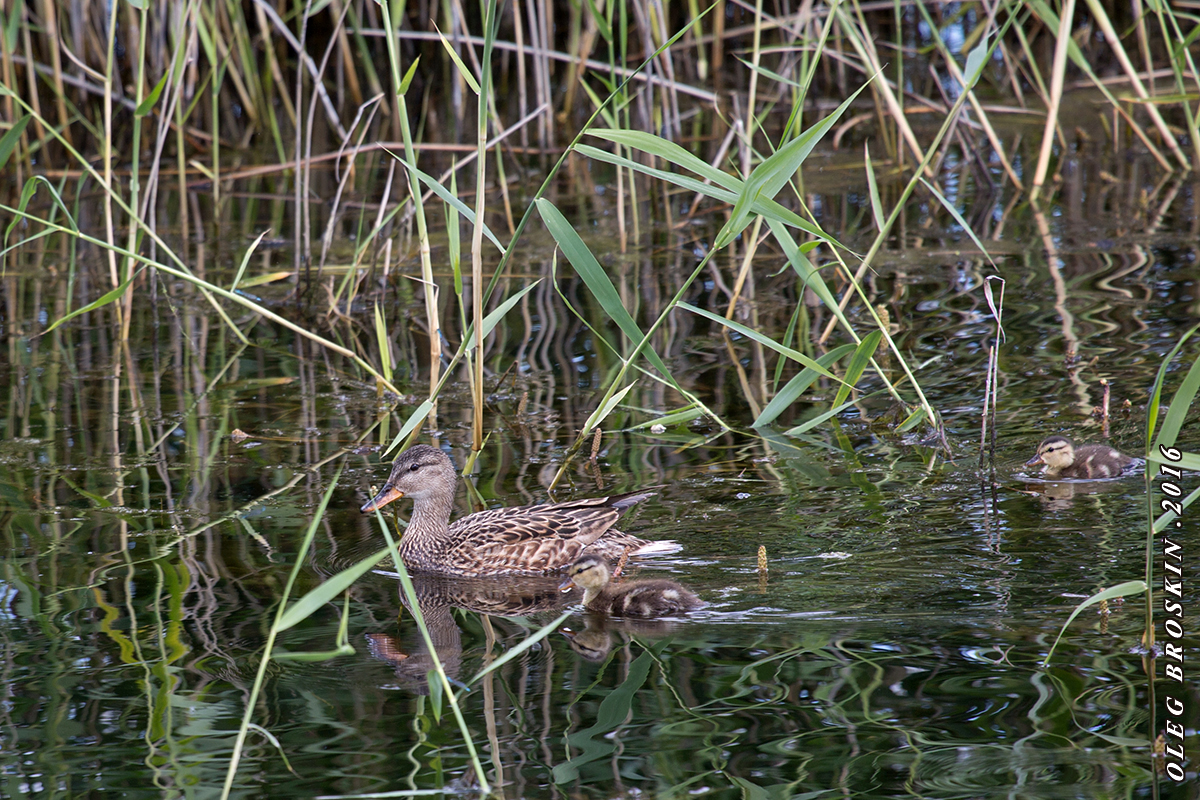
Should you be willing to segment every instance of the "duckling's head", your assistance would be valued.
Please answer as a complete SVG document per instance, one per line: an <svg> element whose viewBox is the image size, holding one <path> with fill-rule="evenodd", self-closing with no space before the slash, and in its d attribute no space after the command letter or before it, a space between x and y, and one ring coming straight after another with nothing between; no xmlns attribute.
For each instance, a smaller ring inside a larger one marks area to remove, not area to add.
<svg viewBox="0 0 1200 800"><path fill-rule="evenodd" d="M1075 459L1074 447L1071 440L1062 436L1056 435L1045 438L1038 447L1036 455L1027 462L1025 466L1033 466L1039 464L1045 464L1048 472L1058 472L1072 465Z"/></svg>
<svg viewBox="0 0 1200 800"><path fill-rule="evenodd" d="M607 562L601 557L594 555L585 555L572 564L569 568L560 588L565 590L572 584L579 586L589 592L595 592L601 589L609 582L611 575Z"/></svg>
<svg viewBox="0 0 1200 800"><path fill-rule="evenodd" d="M416 501L432 495L453 495L456 478L453 466L447 455L437 448L424 444L412 446L396 458L390 476L376 496L361 508L362 513L370 513L402 497L413 497Z"/></svg>

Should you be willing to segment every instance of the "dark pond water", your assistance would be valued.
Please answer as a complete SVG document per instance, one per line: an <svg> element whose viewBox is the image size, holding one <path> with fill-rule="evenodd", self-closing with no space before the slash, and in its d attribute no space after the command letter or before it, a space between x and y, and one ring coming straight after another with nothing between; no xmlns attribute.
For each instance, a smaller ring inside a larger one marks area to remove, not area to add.
<svg viewBox="0 0 1200 800"><path fill-rule="evenodd" d="M635 576L672 576L708 602L685 620L635 624L583 615L576 599L524 581L418 585L424 609L489 780L504 797L1108 797L1195 796L1196 786L1155 779L1142 598L1086 609L1070 627L1046 669L1041 664L1072 608L1096 590L1144 576L1146 495L1140 475L1098 485L1037 484L1022 465L1045 434L1058 433L1142 453L1148 387L1170 348L1199 315L1195 184L1169 186L1140 208L1144 186L1055 208L1044 240L1031 217L1014 214L999 235L995 271L951 231L909 230L868 281L931 402L943 413L954 457L887 425L888 402L876 396L800 438L784 431L829 407L835 387L820 387L767 431L749 428L776 376L773 359L701 318L677 311L655 344L685 386L736 430L699 416L654 432L646 425L686 402L645 376L606 423L598 460L573 462L557 498L663 485L624 525L641 535L679 540L682 552L632 565ZM382 547L379 530L356 510L387 472L375 445L389 441L423 395L428 353L412 283L396 282L383 299L405 321L391 331L400 382L411 393L396 406L348 362L267 321L235 316L252 343L243 347L199 296L170 283L138 297L129 350L116 341L112 307L35 336L73 298L94 297L53 253L59 279L19 268L4 277L6 391L0 398L4 703L0 704L2 796L210 797L219 794L279 596L322 494L343 469L292 596ZM477 783L455 719L428 687L429 656L385 562L337 600L279 638L286 651L332 651L344 607L354 654L323 661L273 661L253 711L253 729L232 791L241 798L470 791ZM536 503L619 364L544 280L512 314L486 355L489 437L473 481L488 506ZM650 320L722 222L656 234L654 245L603 257L628 305ZM1006 279L995 483L976 471L986 350L995 331L981 285L987 273ZM763 254L739 317L781 339L802 296L783 260ZM464 372L440 403L436 439L462 466L469 452L470 412ZM812 176L828 228L850 240L863 199L819 186L838 181L834 162ZM724 312L741 257L729 257L688 301ZM551 271L550 249L533 238L520 272L501 283L503 297ZM478 681L480 670L567 610L572 639L557 631ZM577 279L560 264L557 287L588 319L617 339ZM799 331L821 331L828 314L809 304L798 317ZM1105 380L1112 389L1108 429L1093 416ZM611 221L588 233L594 248L616 239ZM1191 343L1171 371L1176 380L1199 352ZM262 288L265 298L287 308L285 289ZM371 342L370 323L343 332ZM766 576L756 569L760 545L769 557ZM1200 435L1187 425L1184 443L1194 450Z"/></svg>

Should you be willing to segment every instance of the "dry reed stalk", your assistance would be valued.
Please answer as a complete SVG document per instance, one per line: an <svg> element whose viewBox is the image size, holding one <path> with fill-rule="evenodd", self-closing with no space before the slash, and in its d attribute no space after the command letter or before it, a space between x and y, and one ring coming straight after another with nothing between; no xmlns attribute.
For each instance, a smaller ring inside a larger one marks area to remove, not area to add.
<svg viewBox="0 0 1200 800"><path fill-rule="evenodd" d="M113 205L114 186L113 181L113 116L112 112L113 94L113 75L115 68L116 21L118 4L111 3L108 13L108 29L106 38L103 107L103 124L104 140L101 144L101 152L103 163L103 185L105 189L103 203L106 249L111 283L114 289L120 285L116 254L115 223ZM121 325L122 306L116 305L117 325Z"/></svg>
<svg viewBox="0 0 1200 800"><path fill-rule="evenodd" d="M576 33L581 16L581 5L571 4L572 13L571 38L576 40L568 43L569 51L578 55L577 59L570 63L565 84L566 89L562 106L563 117L568 118L575 106L575 99L580 85L584 79L585 63L592 54L598 30L595 15L590 13L586 15L586 21L582 33Z"/></svg>
<svg viewBox="0 0 1200 800"><path fill-rule="evenodd" d="M882 72L882 66L871 36L863 37L861 32L839 5L835 11L841 24L838 29L843 32L859 56L868 65L868 74L877 75ZM925 155L911 127L906 120L901 106L887 80L878 80L872 82L872 89L884 98L885 103L901 132L902 137L913 153L917 163L925 163ZM869 31L856 2L856 8L859 12L859 21L863 31ZM927 164L925 169L927 176L932 180L935 176Z"/></svg>
<svg viewBox="0 0 1200 800"><path fill-rule="evenodd" d="M1070 28L1074 13L1075 0L1065 0L1060 19L1060 23L1056 38L1056 44L1052 68L1047 116L1038 160L1035 170L1030 197L1030 201L1036 201L1046 177L1054 139L1058 132L1058 114L1061 101L1070 37Z"/></svg>
<svg viewBox="0 0 1200 800"><path fill-rule="evenodd" d="M305 188L305 201L303 205L303 242L306 271L311 268L312 230L311 206L307 201L312 183L312 146L314 121L317 115L318 93L314 92L311 98L305 121L303 178L302 183ZM318 69L318 83L322 80L329 61L339 41L337 35L343 28L345 17L350 5L345 5L342 9L327 45ZM323 246L321 259L318 265L317 279L320 280L325 253ZM353 128L340 140L343 148ZM335 212L331 212L330 218L335 219Z"/></svg>
<svg viewBox="0 0 1200 800"><path fill-rule="evenodd" d="M1111 22L1107 13L1097 0L1084 0L1127 76L1136 94L1143 100L1151 100L1150 96L1129 59ZM1151 118L1168 148L1184 170L1190 170L1191 166L1155 104L1147 101L1144 105L1145 111Z"/></svg>
<svg viewBox="0 0 1200 800"><path fill-rule="evenodd" d="M26 68L25 75L29 100L34 112L32 122L36 137L43 149L47 139L46 131L42 123L43 115L41 111L40 96L37 90L36 70ZM21 43L25 53L26 64L34 64L32 39L28 25L22 25L20 29Z"/></svg>
<svg viewBox="0 0 1200 800"><path fill-rule="evenodd" d="M426 318L429 328L430 378L430 400L432 405L428 418L433 422L437 417L436 390L440 383L441 349L439 310L437 305L436 286L433 276L429 238L421 195L419 179L413 170L405 167L417 230L422 280L424 287ZM385 3L380 6L385 29L393 91L396 98L396 112L393 123L399 128L407 162L415 167L416 157L409 125L404 83L400 69L399 55L396 45L399 20L393 26L389 5Z"/></svg>
<svg viewBox="0 0 1200 800"><path fill-rule="evenodd" d="M268 46L264 48L267 65L276 88L277 94L288 118L294 126L298 126L297 115L297 110L288 95L287 83L273 47ZM260 30L265 32L271 29L262 3L258 3L253 4Z"/></svg>
<svg viewBox="0 0 1200 800"><path fill-rule="evenodd" d="M747 94L747 107L745 112L746 146L742 151L743 156L742 171L744 180L750 176L749 152L758 126L758 119L755 113L757 101L757 85L761 60L762 16L762 6L763 0L756 0L755 5L751 60L752 68L750 72ZM757 228L754 236L757 238Z"/></svg>
<svg viewBox="0 0 1200 800"><path fill-rule="evenodd" d="M665 102L664 111L670 120L670 128L676 138L682 137L682 118L680 110L678 88L680 84L676 79L674 64L670 48L663 48L658 57L666 83L664 88ZM671 34L667 29L666 14L662 0L649 0L652 13L649 26L651 37L656 49L671 39Z"/></svg>
<svg viewBox="0 0 1200 800"><path fill-rule="evenodd" d="M336 225L339 216L341 201L346 186L353 172L353 166L357 153L363 149L363 141L371 128L371 124L383 98L383 94L378 94L360 107L348 130L352 132L357 128L364 112L368 107L371 111L360 131L356 145L347 157L344 173L339 176L338 184L328 216L326 228L321 241L321 253L318 265L319 276L324 268ZM345 154L345 141L335 155L339 158ZM310 166L314 159L310 158L306 161Z"/></svg>
<svg viewBox="0 0 1200 800"><path fill-rule="evenodd" d="M976 122L982 127L995 154L1000 161L1005 173L1018 191L1022 191L1024 187L1006 155L1003 144L995 131L973 87L967 93L967 98L975 114ZM961 86L965 86L965 78L957 62L946 46L924 4L918 3L918 7L930 28L935 45L941 54L944 62L953 79ZM985 25L992 27L992 20L990 16ZM964 146L964 152L971 152L971 148Z"/></svg>
<svg viewBox="0 0 1200 800"><path fill-rule="evenodd" d="M508 4L513 16L512 28L515 40L517 80L518 114L523 117L528 114L528 91L526 69L526 56L524 40L524 32L519 1ZM521 147L528 147L529 143L527 130L521 129Z"/></svg>
<svg viewBox="0 0 1200 800"><path fill-rule="evenodd" d="M553 108L549 58L549 19L552 18L553 4L548 8L538 8L538 0L527 0L527 17L530 30L530 48L533 59L538 105ZM553 113L539 119L538 136L539 145L543 152L547 152L554 142L553 122Z"/></svg>
<svg viewBox="0 0 1200 800"><path fill-rule="evenodd" d="M998 402L998 359L999 349L1004 337L1002 319L1005 281L998 276L988 275L984 282L984 293L986 302L996 322L996 330L993 343L988 346L988 358L983 409L981 417L981 437L979 461L979 469L983 470L986 453L991 469L995 470L996 422L996 414ZM1000 293L998 302L994 297L991 287L992 280L1000 283Z"/></svg>
<svg viewBox="0 0 1200 800"><path fill-rule="evenodd" d="M348 35L345 26L340 23L336 35L342 67L340 74L344 74L351 101L361 108L365 103L362 90L355 67L355 62L351 49ZM339 19L343 19L349 11L351 3L347 0L345 9L340 8L342 0L329 0L332 13ZM341 102L338 106L343 106L345 102Z"/></svg>
<svg viewBox="0 0 1200 800"><path fill-rule="evenodd" d="M714 91L679 81L673 81L661 75L610 64L594 59L587 59L582 63L588 70L610 74L615 78L627 79L659 89L664 87L677 94L692 97L703 104L717 104L724 99ZM550 74L549 63L555 61L570 64L578 60L569 52L536 46L532 42L522 49L546 75ZM403 30L398 35L399 39L417 41L442 41L438 35L419 31ZM483 44L483 38L474 35L446 34L445 39L453 43ZM494 49L515 52L519 49L514 43L497 40L493 43ZM381 37L383 32L376 29L365 28L355 32L367 37ZM552 92L538 92L539 103L546 102L545 98L552 97ZM551 138L539 146L549 150ZM539 85L536 78L533 85Z"/></svg>
<svg viewBox="0 0 1200 800"><path fill-rule="evenodd" d="M60 40L57 4L51 0L42 0L42 17L45 30L44 39L50 45L46 48L49 52L51 61L52 81L54 89L56 110L63 137L70 144L74 144L70 129L70 118L67 111L65 89L60 48L57 44Z"/></svg>

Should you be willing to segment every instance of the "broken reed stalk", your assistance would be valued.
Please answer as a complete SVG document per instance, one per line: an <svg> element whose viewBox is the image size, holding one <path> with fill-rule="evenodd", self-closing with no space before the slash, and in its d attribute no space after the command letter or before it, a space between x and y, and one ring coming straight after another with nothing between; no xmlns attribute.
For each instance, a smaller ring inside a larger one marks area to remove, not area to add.
<svg viewBox="0 0 1200 800"><path fill-rule="evenodd" d="M987 276L984 282L984 291L985 299L996 322L996 329L993 342L988 348L988 360L984 399L981 423L981 439L979 461L979 470L984 468L985 452L991 471L995 468L996 429L996 409L998 401L998 357L1000 345L1004 338L1002 320L1005 281L998 276ZM994 297L991 286L991 281L997 281L1000 285L999 301Z"/></svg>

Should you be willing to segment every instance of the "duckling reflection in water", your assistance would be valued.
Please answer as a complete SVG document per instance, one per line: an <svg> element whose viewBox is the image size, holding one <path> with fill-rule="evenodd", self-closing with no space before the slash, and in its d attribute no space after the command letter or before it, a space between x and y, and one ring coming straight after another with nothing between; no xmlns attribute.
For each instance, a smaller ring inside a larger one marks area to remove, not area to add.
<svg viewBox="0 0 1200 800"><path fill-rule="evenodd" d="M603 614L588 611L585 615L585 628L577 631L564 627L559 631L567 640L572 650L587 661L598 663L606 658L616 644L623 646L634 639L651 640L670 636L677 626L675 621L664 619L644 619L632 618L616 621Z"/></svg>
<svg viewBox="0 0 1200 800"><path fill-rule="evenodd" d="M584 590L583 604L587 609L600 613L633 618L648 619L687 612L703 605L699 598L680 584L666 579L648 579L614 586L610 583L611 575L607 561L595 555L586 555L571 565L559 589L567 590L573 583Z"/></svg>
<svg viewBox="0 0 1200 800"><path fill-rule="evenodd" d="M1056 435L1045 438L1038 447L1036 455L1027 462L1025 466L1044 465L1042 473L1046 478L1079 479L1087 480L1111 478L1118 476L1133 463L1133 459L1106 445L1083 445L1076 447L1071 440L1062 436Z"/></svg>

